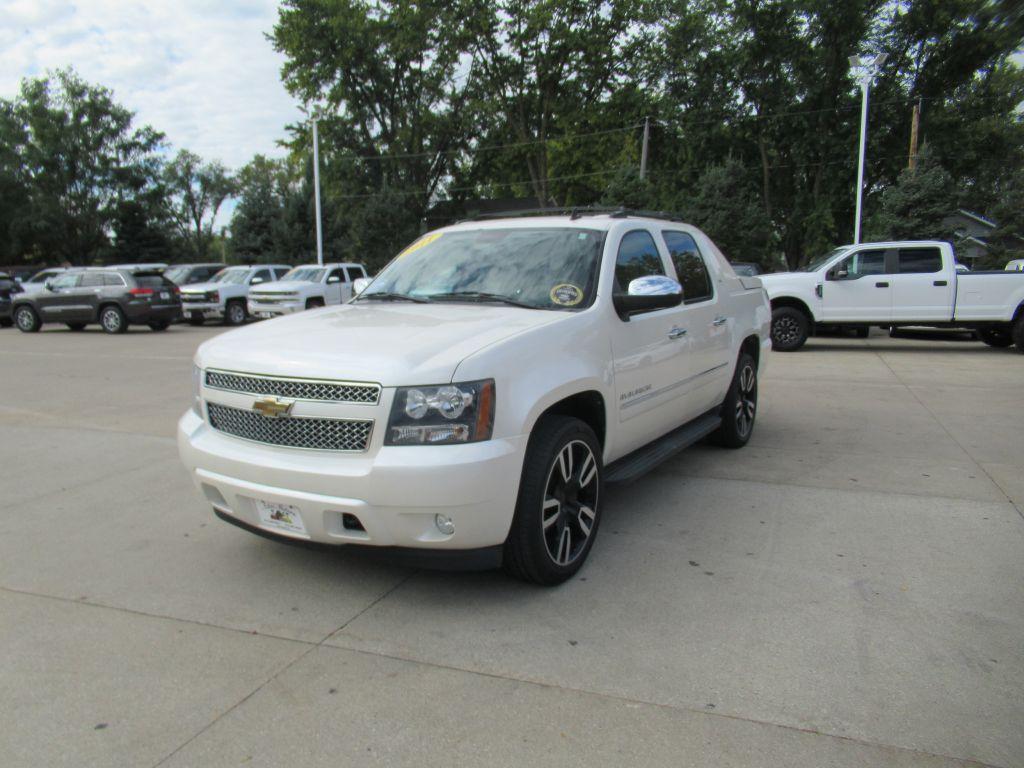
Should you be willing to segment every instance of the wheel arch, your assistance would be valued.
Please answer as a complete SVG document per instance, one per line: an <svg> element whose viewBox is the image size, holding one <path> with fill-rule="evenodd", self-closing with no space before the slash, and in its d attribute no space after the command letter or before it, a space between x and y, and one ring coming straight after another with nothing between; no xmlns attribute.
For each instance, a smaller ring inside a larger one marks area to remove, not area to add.
<svg viewBox="0 0 1024 768"><path fill-rule="evenodd" d="M549 406L538 414L531 428L531 433L545 416L552 415L570 416L581 420L593 430L603 451L605 444L607 421L606 405L604 396L598 390L584 390L562 398Z"/></svg>
<svg viewBox="0 0 1024 768"><path fill-rule="evenodd" d="M810 307L803 300L793 296L779 296L770 300L770 306L773 311L782 307L790 307L796 309L805 315L812 330L816 321Z"/></svg>

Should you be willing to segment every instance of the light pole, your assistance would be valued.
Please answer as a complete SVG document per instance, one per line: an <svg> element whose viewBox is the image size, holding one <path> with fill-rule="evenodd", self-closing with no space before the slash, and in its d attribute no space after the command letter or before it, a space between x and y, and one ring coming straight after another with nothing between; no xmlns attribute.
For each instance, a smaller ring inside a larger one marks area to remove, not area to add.
<svg viewBox="0 0 1024 768"><path fill-rule="evenodd" d="M312 113L312 125L314 180L314 186L316 233L317 262L319 266L323 266L322 230L319 173L318 128L318 118L319 112L315 110Z"/></svg>
<svg viewBox="0 0 1024 768"><path fill-rule="evenodd" d="M855 81L860 85L862 93L862 101L856 203L855 221L854 244L860 244L862 204L864 180L864 171L868 107L868 94L870 85L879 72L887 56L883 53L873 57L850 56L849 60Z"/></svg>

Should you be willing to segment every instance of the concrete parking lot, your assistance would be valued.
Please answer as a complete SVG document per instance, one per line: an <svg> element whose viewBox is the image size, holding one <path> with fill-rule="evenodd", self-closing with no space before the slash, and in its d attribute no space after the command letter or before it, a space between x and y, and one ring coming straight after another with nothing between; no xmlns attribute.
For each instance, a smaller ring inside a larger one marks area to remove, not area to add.
<svg viewBox="0 0 1024 768"><path fill-rule="evenodd" d="M889 338L812 340L801 353L774 356L762 385L759 423L752 444L738 453L698 445L632 485L610 489L600 538L581 576L557 589L538 589L492 574L417 572L346 553L308 552L259 539L216 520L178 463L173 435L176 419L189 403L191 353L220 328L175 327L163 334L0 330L0 759L3 766L476 765L868 766L1024 765L1024 356L974 343Z"/></svg>

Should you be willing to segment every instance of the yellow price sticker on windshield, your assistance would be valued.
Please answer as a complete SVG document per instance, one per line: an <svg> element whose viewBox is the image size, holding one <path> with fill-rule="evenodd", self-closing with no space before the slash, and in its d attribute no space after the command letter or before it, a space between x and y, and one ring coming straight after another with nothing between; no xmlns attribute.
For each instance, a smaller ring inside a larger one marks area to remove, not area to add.
<svg viewBox="0 0 1024 768"><path fill-rule="evenodd" d="M397 258L401 258L435 241L441 237L443 233L438 232L426 235L417 240L405 249L399 253Z"/></svg>

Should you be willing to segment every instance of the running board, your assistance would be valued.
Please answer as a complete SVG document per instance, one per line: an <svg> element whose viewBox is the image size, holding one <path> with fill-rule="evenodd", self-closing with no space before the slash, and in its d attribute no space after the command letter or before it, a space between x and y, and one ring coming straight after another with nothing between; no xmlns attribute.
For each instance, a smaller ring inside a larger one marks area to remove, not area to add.
<svg viewBox="0 0 1024 768"><path fill-rule="evenodd" d="M620 483L632 481L642 476L676 454L716 431L723 421L716 408L610 464L606 469L605 482Z"/></svg>

